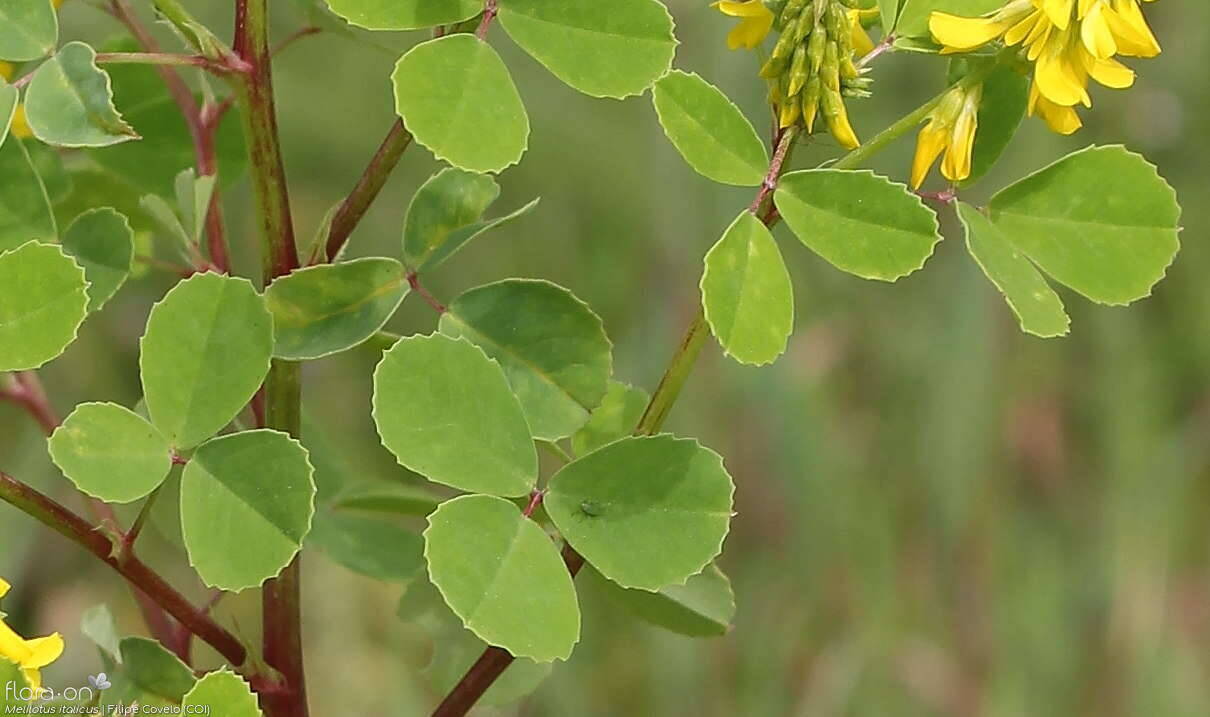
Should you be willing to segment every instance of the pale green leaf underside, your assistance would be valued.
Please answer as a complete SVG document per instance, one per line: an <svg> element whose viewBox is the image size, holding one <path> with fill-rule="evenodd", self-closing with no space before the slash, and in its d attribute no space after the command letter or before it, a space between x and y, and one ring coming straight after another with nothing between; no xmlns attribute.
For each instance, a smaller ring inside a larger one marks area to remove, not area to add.
<svg viewBox="0 0 1210 717"><path fill-rule="evenodd" d="M733 102L718 89L695 74L674 70L659 80L653 88L653 103L666 136L694 170L708 178L721 183L742 186L757 186L763 181L769 162L768 153L752 125Z"/></svg>
<svg viewBox="0 0 1210 717"><path fill-rule="evenodd" d="M4 0L0 5L0 60L21 61L36 60L53 52L58 38L58 25L57 16L50 0Z"/></svg>
<svg viewBox="0 0 1210 717"><path fill-rule="evenodd" d="M423 566L423 541L419 535L390 520L368 515L339 511L326 511L317 513L307 546L317 547L334 561L355 572L378 580L403 582L412 578Z"/></svg>
<svg viewBox="0 0 1210 717"><path fill-rule="evenodd" d="M582 456L602 446L631 434L636 427L651 398L645 391L611 379L605 396L598 407L594 409L587 423L572 436L573 451L578 456Z"/></svg>
<svg viewBox="0 0 1210 717"><path fill-rule="evenodd" d="M990 219L1006 237L1052 278L1094 301L1111 305L1124 305L1150 295L1153 286L1163 278L1179 250L1180 209L1173 189L1144 158L1119 146L1091 147L1074 153L999 192L990 203Z"/></svg>
<svg viewBox="0 0 1210 717"><path fill-rule="evenodd" d="M294 360L316 359L346 350L363 342L384 326L394 313L408 292L403 266L397 260L385 258L365 258L347 262L319 265L298 270L273 282L265 292L265 302L274 319L275 339L274 355L279 358Z"/></svg>
<svg viewBox="0 0 1210 717"><path fill-rule="evenodd" d="M514 504L493 496L471 495L448 501L429 517L429 528L424 532L426 557L430 578L452 610L462 619L464 625L487 643L507 649L512 654L542 662L568 658L580 635L580 614L574 586L557 548L540 526L524 516Z"/></svg>
<svg viewBox="0 0 1210 717"><path fill-rule="evenodd" d="M964 203L958 203L958 216L965 229L967 249L988 278L1000 291L1019 320L1023 331L1044 338L1062 336L1068 334L1070 322L1061 300L1034 265L978 210Z"/></svg>
<svg viewBox="0 0 1210 717"><path fill-rule="evenodd" d="M355 26L371 30L412 30L456 23L471 18L483 11L483 0L325 0L333 12Z"/></svg>
<svg viewBox="0 0 1210 717"><path fill-rule="evenodd" d="M384 446L396 456L400 464L432 480L461 490L513 497L529 494L537 479L537 455L522 408L499 365L474 344L440 335L406 337L385 353L374 374L374 419Z"/></svg>
<svg viewBox="0 0 1210 717"><path fill-rule="evenodd" d="M411 270L418 271L448 242L454 232L478 222L483 214L499 195L500 189L495 179L489 175L481 174L450 167L443 169L428 179L415 193L408 208L403 231L404 262Z"/></svg>
<svg viewBox="0 0 1210 717"><path fill-rule="evenodd" d="M765 225L750 212L744 210L705 257L705 269L700 284L704 310L712 331L728 355L742 363L759 365L771 363L784 352L793 327L794 317L793 291L789 274L773 236Z"/></svg>
<svg viewBox="0 0 1210 717"><path fill-rule="evenodd" d="M623 588L603 578L594 570L587 571L593 581L593 589L598 589L623 606L638 618L676 633L692 637L711 637L725 635L729 630L736 611L735 597L729 580L717 566L711 564L701 573L690 578L685 585L667 587L657 593Z"/></svg>
<svg viewBox="0 0 1210 717"><path fill-rule="evenodd" d="M930 37L928 25L930 15L935 11L948 13L966 17L976 17L1000 8L1005 4L1005 0L905 0L897 26L897 35L904 37Z"/></svg>
<svg viewBox="0 0 1210 717"><path fill-rule="evenodd" d="M310 530L316 493L313 471L306 448L286 434L269 430L255 430L219 437L199 446L182 473L180 505L183 537L192 564L206 585L234 592L255 587L280 573L296 555Z"/></svg>
<svg viewBox="0 0 1210 717"><path fill-rule="evenodd" d="M0 255L0 371L14 371L38 368L61 354L76 338L77 331L87 315L87 285L83 269L57 246L35 242L29 242L18 248Z"/></svg>
<svg viewBox="0 0 1210 717"><path fill-rule="evenodd" d="M53 217L49 198L44 185L22 142L15 137L0 145L0 177L5 178L0 184L0 252L16 248L31 240L52 241L57 237L57 228Z"/></svg>
<svg viewBox="0 0 1210 717"><path fill-rule="evenodd" d="M258 705L258 699L242 677L226 669L204 675L183 699L182 707L209 710L207 714L224 717L259 717L263 714Z"/></svg>
<svg viewBox="0 0 1210 717"><path fill-rule="evenodd" d="M590 96L621 98L641 93L670 69L677 45L673 32L673 21L665 6L656 0L611 0L607 3L578 0L500 0L500 22L513 40L568 85Z"/></svg>
<svg viewBox="0 0 1210 717"><path fill-rule="evenodd" d="M137 134L122 118L114 106L109 77L95 63L96 53L89 45L73 41L61 48L57 54L38 68L27 90L25 104L27 121L34 135L47 144L64 147L103 147L139 138Z"/></svg>
<svg viewBox="0 0 1210 717"><path fill-rule="evenodd" d="M732 513L733 485L720 456L693 441L664 436L623 438L569 464L551 478L544 506L564 538L602 574L622 586L652 591L683 584L720 554Z"/></svg>
<svg viewBox="0 0 1210 717"><path fill-rule="evenodd" d="M477 172L497 172L519 161L526 150L530 127L525 108L505 64L491 46L470 34L453 34L416 45L400 59L392 76L397 112L417 141L433 152L436 157L458 167Z"/></svg>
<svg viewBox="0 0 1210 717"><path fill-rule="evenodd" d="M179 704L186 694L194 687L196 680L191 670L175 655L153 640L140 637L125 637L118 643L122 666L118 674L109 676L114 686L102 694L106 704L124 703L128 705L136 701L141 705L165 707Z"/></svg>
<svg viewBox="0 0 1210 717"><path fill-rule="evenodd" d="M567 290L547 281L510 279L469 290L453 301L440 319L440 330L448 336L466 338L499 362L525 413L533 437L552 441L571 435L583 425L604 396L611 373L611 346L599 317Z"/></svg>
<svg viewBox="0 0 1210 717"><path fill-rule="evenodd" d="M140 366L145 397L153 424L179 449L190 448L219 432L245 407L268 373L273 346L273 319L249 281L205 272L179 283L152 309L141 344Z"/></svg>
<svg viewBox="0 0 1210 717"><path fill-rule="evenodd" d="M838 268L866 279L895 281L921 268L930 256L940 238L936 215L903 185L865 171L821 169L792 172L782 177L775 193L776 205L795 235L808 247Z"/></svg>
<svg viewBox="0 0 1210 717"><path fill-rule="evenodd" d="M893 30L898 19L898 15L900 4L900 0L878 0L877 5L880 11L880 21L885 35L889 35Z"/></svg>
<svg viewBox="0 0 1210 717"><path fill-rule="evenodd" d="M369 481L352 485L338 494L333 500L333 507L354 510L411 516L426 516L436 508L441 500L436 492L428 486L390 481Z"/></svg>
<svg viewBox="0 0 1210 717"><path fill-rule="evenodd" d="M98 311L120 289L131 273L134 253L134 237L130 224L124 215L109 207L103 207L87 211L76 218L63 234L62 241L63 249L75 258L83 268L88 282L89 311Z"/></svg>
<svg viewBox="0 0 1210 717"><path fill-rule="evenodd" d="M49 449L52 460L75 485L85 494L109 503L129 503L148 495L164 481L172 466L171 447L155 428L139 415L119 405L107 403L88 403L77 406L49 438Z"/></svg>

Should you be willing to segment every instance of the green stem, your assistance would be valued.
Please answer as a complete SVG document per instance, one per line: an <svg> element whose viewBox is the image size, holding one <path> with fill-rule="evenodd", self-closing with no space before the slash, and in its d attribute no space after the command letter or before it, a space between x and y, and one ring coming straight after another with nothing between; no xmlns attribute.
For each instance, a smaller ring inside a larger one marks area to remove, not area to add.
<svg viewBox="0 0 1210 717"><path fill-rule="evenodd" d="M694 366L706 339L710 334L704 311L700 307L689 325L660 382L634 432L637 435L651 435L659 432L680 395L682 389Z"/></svg>
<svg viewBox="0 0 1210 717"><path fill-rule="evenodd" d="M982 65L881 132L858 148L852 151L831 165L831 169L855 169L886 148L895 141L913 130L926 119L952 89L959 87L970 87L984 81L999 64L1004 55L994 61L990 61Z"/></svg>
<svg viewBox="0 0 1210 717"><path fill-rule="evenodd" d="M325 254L327 261L334 261L365 214L380 192L405 151L412 142L412 137L403 124L402 120L397 120L393 125L350 194L343 202L333 217L326 242Z"/></svg>
<svg viewBox="0 0 1210 717"><path fill-rule="evenodd" d="M250 69L237 77L236 92L241 106L260 223L263 251L262 274L265 285L299 267L276 115L269 38L268 0L237 0L235 53ZM298 556L276 579L267 582L262 592L264 660L281 675L283 683L278 689L262 692L262 705L268 717L307 717L308 712L301 630L301 560ZM301 367L298 363L274 360L264 386L265 401L264 426L298 437L301 433Z"/></svg>

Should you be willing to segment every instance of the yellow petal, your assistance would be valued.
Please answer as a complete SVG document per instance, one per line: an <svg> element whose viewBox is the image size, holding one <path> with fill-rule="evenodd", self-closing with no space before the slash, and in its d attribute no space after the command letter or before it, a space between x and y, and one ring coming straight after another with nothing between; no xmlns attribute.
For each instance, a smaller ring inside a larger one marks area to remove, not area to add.
<svg viewBox="0 0 1210 717"><path fill-rule="evenodd" d="M1046 13L1051 22L1061 29L1067 29L1071 21L1073 8L1073 0L1042 0L1042 8Z"/></svg>
<svg viewBox="0 0 1210 717"><path fill-rule="evenodd" d="M1030 114L1040 116L1047 124L1051 130L1059 134L1068 135L1072 134L1082 127L1082 122L1074 108L1056 105L1035 92L1031 95Z"/></svg>
<svg viewBox="0 0 1210 717"><path fill-rule="evenodd" d="M28 686L32 691L34 695L40 695L41 689L41 676L39 670L32 668L22 668L21 672Z"/></svg>
<svg viewBox="0 0 1210 717"><path fill-rule="evenodd" d="M752 17L759 17L766 14L772 16L771 11L767 8L758 0L739 1L735 0L720 0L712 5L728 16L745 18Z"/></svg>
<svg viewBox="0 0 1210 717"><path fill-rule="evenodd" d="M23 104L16 107L12 120L10 128L10 135L19 139L25 139L33 136L32 131L28 124Z"/></svg>
<svg viewBox="0 0 1210 717"><path fill-rule="evenodd" d="M11 585L6 581L2 578L0 578L0 598L2 598L11 590ZM7 64L7 63L0 62L0 66ZM0 75L2 73L3 67L0 67Z"/></svg>
<svg viewBox="0 0 1210 717"><path fill-rule="evenodd" d="M853 150L860 147L860 142L850 124L847 114L843 109L838 116L827 116L829 129L832 134L837 140L841 147L847 150Z"/></svg>
<svg viewBox="0 0 1210 717"><path fill-rule="evenodd" d="M18 664L24 664L30 655L30 650L25 640L8 626L4 621L0 620L0 657Z"/></svg>
<svg viewBox="0 0 1210 717"><path fill-rule="evenodd" d="M726 15L742 18L741 22L729 33L727 40L729 48L733 50L742 48L753 49L762 43L772 29L774 18L773 13L759 0L752 0L748 2L737 2L733 0L720 0L713 5Z"/></svg>
<svg viewBox="0 0 1210 717"><path fill-rule="evenodd" d="M975 91L967 96L967 100L962 112L950 135L947 151L941 166L942 175L951 181L956 182L968 178L971 173L973 146L976 135L978 110L981 92Z"/></svg>
<svg viewBox="0 0 1210 717"><path fill-rule="evenodd" d="M26 646L30 654L22 663L23 667L39 669L45 667L58 659L63 654L65 646L61 634L55 633L51 635L26 641Z"/></svg>
<svg viewBox="0 0 1210 717"><path fill-rule="evenodd" d="M856 57L863 57L873 50L875 46L867 33L861 23L860 17L862 11L856 8L852 8L847 11L848 17L851 27L851 43Z"/></svg>
<svg viewBox="0 0 1210 717"><path fill-rule="evenodd" d="M6 80L11 80L15 72L15 66L12 64L4 61L0 61L0 78Z"/></svg>
<svg viewBox="0 0 1210 717"><path fill-rule="evenodd" d="M967 18L934 11L929 20L930 31L937 42L947 48L958 51L965 51L975 49L996 39L1016 23L1005 21L998 21L988 18Z"/></svg>
<svg viewBox="0 0 1210 717"><path fill-rule="evenodd" d="M1082 103L1088 105L1090 101L1085 87L1086 83L1082 71L1072 64L1067 53L1046 52L1039 57L1036 64L1035 79L1041 95L1061 106L1072 106Z"/></svg>
<svg viewBox="0 0 1210 717"><path fill-rule="evenodd" d="M1095 57L1101 59L1109 58L1117 53L1117 45L1107 19L1104 6L1099 4L1093 6L1081 24L1080 28L1082 44Z"/></svg>
<svg viewBox="0 0 1210 717"><path fill-rule="evenodd" d="M1117 42L1119 52L1124 55L1147 58L1154 57L1160 54L1161 48L1145 19L1139 6L1132 0L1116 3L1113 9L1104 11L1106 20Z"/></svg>
<svg viewBox="0 0 1210 717"><path fill-rule="evenodd" d="M1090 76L1104 86L1116 89L1124 89L1132 86L1135 79L1135 72L1115 59L1095 59L1088 68Z"/></svg>
<svg viewBox="0 0 1210 717"><path fill-rule="evenodd" d="M935 129L931 123L920 130L917 140L916 150L911 173L911 184L914 189L919 189L927 176L930 169L945 147L947 142L947 133L943 130Z"/></svg>

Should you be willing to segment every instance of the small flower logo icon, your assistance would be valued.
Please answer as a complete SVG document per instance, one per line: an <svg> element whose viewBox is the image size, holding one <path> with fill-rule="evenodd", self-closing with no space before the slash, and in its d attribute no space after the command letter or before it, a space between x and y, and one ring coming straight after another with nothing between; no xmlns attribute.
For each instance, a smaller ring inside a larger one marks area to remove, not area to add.
<svg viewBox="0 0 1210 717"><path fill-rule="evenodd" d="M106 673L102 672L97 675L88 677L89 684L95 689L100 690L104 690L108 689L112 686L107 677Z"/></svg>

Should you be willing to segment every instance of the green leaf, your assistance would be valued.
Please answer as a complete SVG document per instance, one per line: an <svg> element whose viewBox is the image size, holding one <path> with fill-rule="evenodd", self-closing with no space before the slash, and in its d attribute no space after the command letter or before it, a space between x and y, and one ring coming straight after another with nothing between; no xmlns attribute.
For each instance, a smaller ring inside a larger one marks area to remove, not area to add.
<svg viewBox="0 0 1210 717"><path fill-rule="evenodd" d="M526 149L530 128L525 108L506 66L492 47L470 34L454 34L418 44L398 60L393 76L397 112L417 141L433 152L437 158L459 167L476 172L497 172L519 162Z"/></svg>
<svg viewBox="0 0 1210 717"><path fill-rule="evenodd" d="M944 12L966 17L977 17L998 9L1005 4L1005 0L905 0L898 22L897 34L904 37L930 37L928 25L930 15L934 12Z"/></svg>
<svg viewBox="0 0 1210 717"><path fill-rule="evenodd" d="M724 635L729 631L736 609L735 599L729 579L715 565L710 565L701 573L690 578L685 585L667 587L657 592L623 588L603 578L594 570L587 570L585 575L592 583L592 589L601 591L640 619L676 633L692 637L711 637Z"/></svg>
<svg viewBox="0 0 1210 717"><path fill-rule="evenodd" d="M24 145L20 140L14 138L0 145L0 177L4 178L0 185L0 252L16 248L31 240L53 241L58 234L45 185L39 176Z"/></svg>
<svg viewBox="0 0 1210 717"><path fill-rule="evenodd" d="M273 282L265 291L265 302L274 318L275 336L275 357L291 360L317 359L349 349L363 342L384 326L409 292L402 265L397 260L384 258L365 258L342 263L319 265L298 270Z"/></svg>
<svg viewBox="0 0 1210 717"><path fill-rule="evenodd" d="M119 673L109 676L113 686L102 694L106 704L130 704L136 701L141 705L166 707L172 705L179 705L189 691L194 687L196 680L191 670L177 657L154 640L138 637L127 637L121 640L119 647L122 668Z"/></svg>
<svg viewBox="0 0 1210 717"><path fill-rule="evenodd" d="M325 0L333 12L355 26L371 30L412 30L457 23L475 16L482 12L484 7L482 0Z"/></svg>
<svg viewBox="0 0 1210 717"><path fill-rule="evenodd" d="M478 222L486 210L499 197L500 187L492 176L453 168L444 168L427 180L417 191L410 203L405 220L403 238L405 265L418 272L430 258L447 243L454 232Z"/></svg>
<svg viewBox="0 0 1210 717"><path fill-rule="evenodd" d="M435 510L441 499L428 486L386 481L373 481L350 486L333 499L333 508L416 516L425 516Z"/></svg>
<svg viewBox="0 0 1210 717"><path fill-rule="evenodd" d="M768 153L752 125L735 104L718 89L696 74L674 70L659 80L653 88L653 103L665 134L689 165L701 175L720 183L743 186L757 186L763 182L769 163Z"/></svg>
<svg viewBox="0 0 1210 717"><path fill-rule="evenodd" d="M635 429L651 398L645 391L611 379L605 396L598 407L594 409L588 421L572 438L572 447L576 455L582 456L600 447L631 434Z"/></svg>
<svg viewBox="0 0 1210 717"><path fill-rule="evenodd" d="M4 144L8 136L12 120L15 114L20 99L18 90L10 85L0 75L0 147Z"/></svg>
<svg viewBox="0 0 1210 717"><path fill-rule="evenodd" d="M784 352L794 324L794 304L791 280L775 240L767 227L750 212L744 210L705 257L705 268L700 285L704 310L712 331L728 355L742 363L758 365L771 363Z"/></svg>
<svg viewBox="0 0 1210 717"><path fill-rule="evenodd" d="M87 286L84 270L58 246L31 241L16 249L0 254L0 371L17 371L37 368L57 357L75 340L77 332L87 315Z"/></svg>
<svg viewBox="0 0 1210 717"><path fill-rule="evenodd" d="M1152 287L1162 279L1179 250L1180 209L1173 189L1144 158L1119 146L1093 147L1074 153L999 192L990 203L990 219L1010 241L1051 277L1095 302L1122 306L1150 295Z"/></svg>
<svg viewBox="0 0 1210 717"><path fill-rule="evenodd" d="M142 139L136 142L127 142L93 154L90 158L103 168L120 176L142 192L167 196L172 193L176 176L183 167L192 167L195 161L192 139L187 126L173 99L166 94L162 81L156 75L153 67L136 65L111 65L106 68L111 75L115 99L129 125L137 127ZM225 113L215 131L214 146L216 165L221 168L220 185L226 187L238 181L244 173L247 159L239 109L234 107Z"/></svg>
<svg viewBox="0 0 1210 717"><path fill-rule="evenodd" d="M900 5L900 0L878 0L877 5L880 12L880 18L884 36L890 35L895 28L898 16Z"/></svg>
<svg viewBox="0 0 1210 717"><path fill-rule="evenodd" d="M1030 261L977 209L964 203L958 203L958 216L965 229L967 248L984 273L1000 291L1019 320L1023 331L1044 338L1062 336L1068 334L1070 322L1060 298Z"/></svg>
<svg viewBox="0 0 1210 717"><path fill-rule="evenodd" d="M507 223L528 213L538 205L538 199L505 216L481 222L481 216L499 195L499 187L491 176L447 168L434 175L417 191L409 207L404 229L404 261L410 270L418 273L434 269L478 235Z"/></svg>
<svg viewBox="0 0 1210 717"><path fill-rule="evenodd" d="M542 662L568 658L579 639L580 615L573 583L555 545L538 524L525 517L515 505L503 499L473 494L448 501L429 517L429 526L424 534L429 576L451 609L462 619L464 625L487 643L504 648L512 654Z"/></svg>
<svg viewBox="0 0 1210 717"><path fill-rule="evenodd" d="M188 713L192 707L195 714L211 714L217 717L260 717L263 713L259 707L258 700L247 683L238 675L226 669L204 675L183 699L182 707Z"/></svg>
<svg viewBox="0 0 1210 717"><path fill-rule="evenodd" d="M526 495L534 488L538 469L537 456L522 409L499 365L474 344L440 335L407 337L401 340L385 353L374 374L373 414L381 440L402 465L434 481L462 490L510 497Z"/></svg>
<svg viewBox="0 0 1210 717"><path fill-rule="evenodd" d="M523 408L533 437L554 441L572 434L582 426L605 395L612 366L611 347L599 316L567 290L547 281L509 279L469 290L455 299L440 319L440 332L455 338L463 337L482 348L490 357L498 361Z"/></svg>
<svg viewBox="0 0 1210 717"><path fill-rule="evenodd" d="M656 0L612 0L608 3L580 2L569 0L500 0L499 20L510 37L527 52L568 85L590 96L620 98L642 93L670 69L677 44L673 31L673 20L665 6Z"/></svg>
<svg viewBox="0 0 1210 717"><path fill-rule="evenodd" d="M731 521L733 485L720 456L693 441L664 436L623 438L569 464L552 477L543 505L565 539L603 575L624 587L653 591L685 583L719 555Z"/></svg>
<svg viewBox="0 0 1210 717"><path fill-rule="evenodd" d="M63 249L77 260L84 270L88 283L89 311L97 311L120 289L131 273L134 251L134 236L128 220L124 215L109 207L102 207L85 212L77 217L65 231L62 240Z"/></svg>
<svg viewBox="0 0 1210 717"><path fill-rule="evenodd" d="M311 527L316 489L307 451L300 443L284 433L268 430L255 430L219 437L199 446L182 473L181 487L182 532L192 565L207 586L235 592L261 585L266 580L276 576L294 559Z"/></svg>
<svg viewBox="0 0 1210 717"><path fill-rule="evenodd" d="M432 656L423 671L437 694L448 694L482 654L487 645L470 631L464 628L461 621L446 604L440 593L424 575L411 582L400 602L399 618L424 629L430 637ZM539 663L527 658L517 658L475 704L487 706L499 706L509 704L533 692L552 671L553 663Z"/></svg>
<svg viewBox="0 0 1210 717"><path fill-rule="evenodd" d="M152 310L141 343L140 364L144 394L152 421L178 450L190 448L219 432L246 406L268 373L273 346L273 319L249 281L205 272L178 283Z"/></svg>
<svg viewBox="0 0 1210 717"><path fill-rule="evenodd" d="M1000 66L985 81L977 119L978 127L973 145L970 175L959 184L964 187L972 185L986 174L999 159L1011 142L1025 116L1028 102L1029 78L1009 66Z"/></svg>
<svg viewBox="0 0 1210 717"><path fill-rule="evenodd" d="M931 255L940 238L936 215L905 186L869 172L823 169L792 172L782 177L775 193L776 206L796 236L809 248L840 269L866 279L895 281L921 268Z"/></svg>
<svg viewBox="0 0 1210 717"><path fill-rule="evenodd" d="M216 182L215 175L198 177L192 166L177 174L174 180L174 194L181 213L183 226L193 244L200 244Z"/></svg>
<svg viewBox="0 0 1210 717"><path fill-rule="evenodd" d="M147 496L164 481L172 467L172 451L168 443L158 431L143 418L122 406L110 403L85 403L78 406L54 432L48 441L51 459L75 485L85 494L109 503L128 503Z"/></svg>
<svg viewBox="0 0 1210 717"><path fill-rule="evenodd" d="M423 542L420 536L392 521L379 518L332 511L324 511L317 514L308 544L318 548L334 561L359 574L383 581L408 581L423 567Z"/></svg>
<svg viewBox="0 0 1210 717"><path fill-rule="evenodd" d="M124 121L114 106L109 77L95 62L96 54L92 47L80 42L71 42L61 48L57 54L38 68L29 85L25 100L26 119L34 135L47 144L64 147L102 147L140 138L136 131Z"/></svg>
<svg viewBox="0 0 1210 717"><path fill-rule="evenodd" d="M120 639L115 619L106 604L100 604L87 609L81 616L80 630L82 634L96 644L104 656L111 658L115 662L120 659Z"/></svg>
<svg viewBox="0 0 1210 717"><path fill-rule="evenodd" d="M39 59L53 52L58 39L58 19L50 0L5 0L0 5L0 60L27 61Z"/></svg>

